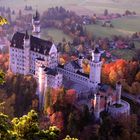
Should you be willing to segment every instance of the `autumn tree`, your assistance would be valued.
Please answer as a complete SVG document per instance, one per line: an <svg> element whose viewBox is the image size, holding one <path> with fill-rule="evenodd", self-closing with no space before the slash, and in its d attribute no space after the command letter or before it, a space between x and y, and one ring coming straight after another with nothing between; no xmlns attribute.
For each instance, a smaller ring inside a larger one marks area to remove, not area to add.
<svg viewBox="0 0 140 140"><path fill-rule="evenodd" d="M0 71L0 85L3 85L5 82L5 74L1 69Z"/></svg>
<svg viewBox="0 0 140 140"><path fill-rule="evenodd" d="M60 130L55 126L51 126L47 129L49 130L43 130L39 128L38 115L34 110L31 110L28 114L23 116L19 118L13 118L13 119L11 122L8 116L1 113L0 114L0 137L1 135L0 139L3 140L24 140L24 139L28 140L39 139L56 140L58 139L60 132Z"/></svg>
<svg viewBox="0 0 140 140"><path fill-rule="evenodd" d="M32 101L36 98L36 94L35 94L36 92L37 84L35 79L30 75L25 76L20 74L16 74L16 75L11 73L7 73L6 75L5 82L4 90L7 96L9 97L13 95L14 93L15 95L14 111L16 116L20 116L27 112L31 109L32 105Z"/></svg>
<svg viewBox="0 0 140 140"><path fill-rule="evenodd" d="M70 113L68 119L68 123L67 127L68 133L74 135L76 132L76 122L75 117L73 113Z"/></svg>
<svg viewBox="0 0 140 140"><path fill-rule="evenodd" d="M14 137L10 132L9 130L11 126L9 122L9 120L8 116L2 113L0 113L0 139L3 140L12 140Z"/></svg>
<svg viewBox="0 0 140 140"><path fill-rule="evenodd" d="M52 103L51 95L50 91L51 93L50 88L48 88L45 94L45 101L44 105L45 103L44 107L45 111Z"/></svg>
<svg viewBox="0 0 140 140"><path fill-rule="evenodd" d="M68 135L67 134L66 138L62 139L65 140L79 140L76 138L72 138Z"/></svg>

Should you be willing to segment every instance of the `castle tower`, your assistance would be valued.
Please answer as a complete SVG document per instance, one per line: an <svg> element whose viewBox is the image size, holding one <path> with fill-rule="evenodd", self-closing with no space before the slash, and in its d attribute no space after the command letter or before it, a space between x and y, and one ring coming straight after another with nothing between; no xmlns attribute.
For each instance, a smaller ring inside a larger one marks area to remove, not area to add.
<svg viewBox="0 0 140 140"><path fill-rule="evenodd" d="M98 93L93 96L95 96L94 99L94 114L96 119L99 119L100 117L100 93Z"/></svg>
<svg viewBox="0 0 140 140"><path fill-rule="evenodd" d="M121 96L122 86L120 82L117 82L116 85L116 100L117 98L116 103L119 104L121 103Z"/></svg>
<svg viewBox="0 0 140 140"><path fill-rule="evenodd" d="M39 38L40 38L40 30L41 32L40 27L40 16L37 10L36 11L36 12L32 19L32 23L33 29L32 31L33 35Z"/></svg>
<svg viewBox="0 0 140 140"><path fill-rule="evenodd" d="M82 68L81 71L82 73L83 71L83 67L82 69L84 57L80 55L78 59L78 63L81 68Z"/></svg>
<svg viewBox="0 0 140 140"><path fill-rule="evenodd" d="M82 67L84 57L80 55L78 59L78 62L81 67Z"/></svg>
<svg viewBox="0 0 140 140"><path fill-rule="evenodd" d="M39 108L42 109L43 105L44 100L43 102L44 93L44 89L45 77L44 66L40 66L42 67L39 67L38 74L38 89L39 103Z"/></svg>
<svg viewBox="0 0 140 140"><path fill-rule="evenodd" d="M98 49L99 48L95 48L94 52L92 52L92 60L90 62L90 72L89 76L90 82L92 82L94 84L94 88L96 88L101 81L101 73L102 61L100 61L101 54L100 53Z"/></svg>
<svg viewBox="0 0 140 140"><path fill-rule="evenodd" d="M58 55L57 48L53 43L52 46L49 52L49 59L48 64L49 62L48 67L53 69L57 67L58 65Z"/></svg>
<svg viewBox="0 0 140 140"><path fill-rule="evenodd" d="M29 58L30 52L30 38L28 34L28 33L27 29L24 37L24 75L30 74L29 73L30 70L29 65L30 67L29 62L30 64L29 60L30 56Z"/></svg>

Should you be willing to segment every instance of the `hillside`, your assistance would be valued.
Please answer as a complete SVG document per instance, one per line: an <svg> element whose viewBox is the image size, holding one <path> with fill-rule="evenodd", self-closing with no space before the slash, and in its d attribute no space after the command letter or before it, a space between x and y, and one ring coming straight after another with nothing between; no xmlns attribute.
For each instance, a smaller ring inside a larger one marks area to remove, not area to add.
<svg viewBox="0 0 140 140"><path fill-rule="evenodd" d="M103 13L104 9L109 9L109 11L113 12L117 12L122 13L127 9L134 11L135 11L140 14L140 10L139 9L140 5L140 1L138 0L133 0L133 3L132 0L73 0L69 1L63 0L54 0L56 1L49 0L45 1L47 0L0 0L0 5L5 6L9 6L14 9L24 8L26 4L27 5L32 5L34 9L38 8L39 10L39 11L43 12L45 10L50 7L57 6L62 6L67 8L68 9L73 10L80 14L93 14L93 12L99 13Z"/></svg>

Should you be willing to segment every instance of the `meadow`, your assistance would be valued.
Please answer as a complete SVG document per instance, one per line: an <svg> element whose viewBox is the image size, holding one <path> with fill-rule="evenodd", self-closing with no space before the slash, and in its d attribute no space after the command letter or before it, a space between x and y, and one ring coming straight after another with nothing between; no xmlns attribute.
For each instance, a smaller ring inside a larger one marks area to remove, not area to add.
<svg viewBox="0 0 140 140"><path fill-rule="evenodd" d="M138 0L133 0L133 3L132 0L96 0L0 0L0 5L3 6L8 6L14 9L16 9L18 10L20 7L21 9L25 7L25 5L32 5L33 8L38 8L39 11L42 12L45 10L47 10L47 8L57 6L62 6L68 9L76 11L79 14L83 14L87 13L92 15L94 13L103 13L105 9L107 9L111 12L125 13L123 12L127 9L128 9L132 11L135 11L140 14L140 10L139 9L140 5L140 1Z"/></svg>
<svg viewBox="0 0 140 140"><path fill-rule="evenodd" d="M88 32L94 33L92 34L98 37L100 36L103 37L111 37L113 35L118 35L127 36L131 35L136 32L139 32L140 30L140 17L136 16L132 16L134 17L125 17L117 19L112 20L112 25L113 23L114 28L106 27L102 27L100 23L100 25L87 25L85 26Z"/></svg>
<svg viewBox="0 0 140 140"><path fill-rule="evenodd" d="M43 39L47 39L51 37L53 38L53 40L55 43L62 42L62 39L65 38L67 42L68 41L71 41L73 39L71 38L67 35L63 33L64 32L58 29L52 28L45 28L47 29L42 29L41 32L41 38Z"/></svg>

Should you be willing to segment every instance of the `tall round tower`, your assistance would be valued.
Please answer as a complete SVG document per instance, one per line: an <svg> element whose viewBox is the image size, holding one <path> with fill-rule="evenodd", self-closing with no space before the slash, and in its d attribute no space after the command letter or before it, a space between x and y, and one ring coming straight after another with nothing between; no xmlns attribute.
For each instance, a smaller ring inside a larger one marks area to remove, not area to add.
<svg viewBox="0 0 140 140"><path fill-rule="evenodd" d="M78 59L78 63L81 68L81 72L83 72L83 67L82 69L84 57L80 55Z"/></svg>
<svg viewBox="0 0 140 140"><path fill-rule="evenodd" d="M116 85L116 103L119 104L121 103L121 95L122 87L121 82L117 82Z"/></svg>
<svg viewBox="0 0 140 140"><path fill-rule="evenodd" d="M94 88L96 88L101 81L101 73L102 61L100 60L101 54L98 49L99 48L95 48L95 49L92 53L92 60L90 62L90 72L89 76L90 82L92 82L94 84Z"/></svg>
<svg viewBox="0 0 140 140"><path fill-rule="evenodd" d="M28 33L27 29L24 37L24 75L30 74L29 73L30 68L29 67L30 65L29 62L30 64L29 60L30 56L29 58L30 50L30 38L28 34Z"/></svg>
<svg viewBox="0 0 140 140"><path fill-rule="evenodd" d="M40 25L40 16L37 10L36 11L36 12L32 19L32 23L33 29L32 31L33 35L39 38L40 38L40 30L41 32Z"/></svg>
<svg viewBox="0 0 140 140"><path fill-rule="evenodd" d="M96 119L99 119L100 117L100 93L98 93L93 96L95 96L94 99L94 114Z"/></svg>
<svg viewBox="0 0 140 140"><path fill-rule="evenodd" d="M44 89L45 78L45 74L44 69L46 67L42 66L40 68L39 66L38 75L38 88L39 102L39 108L42 109L43 105Z"/></svg>

